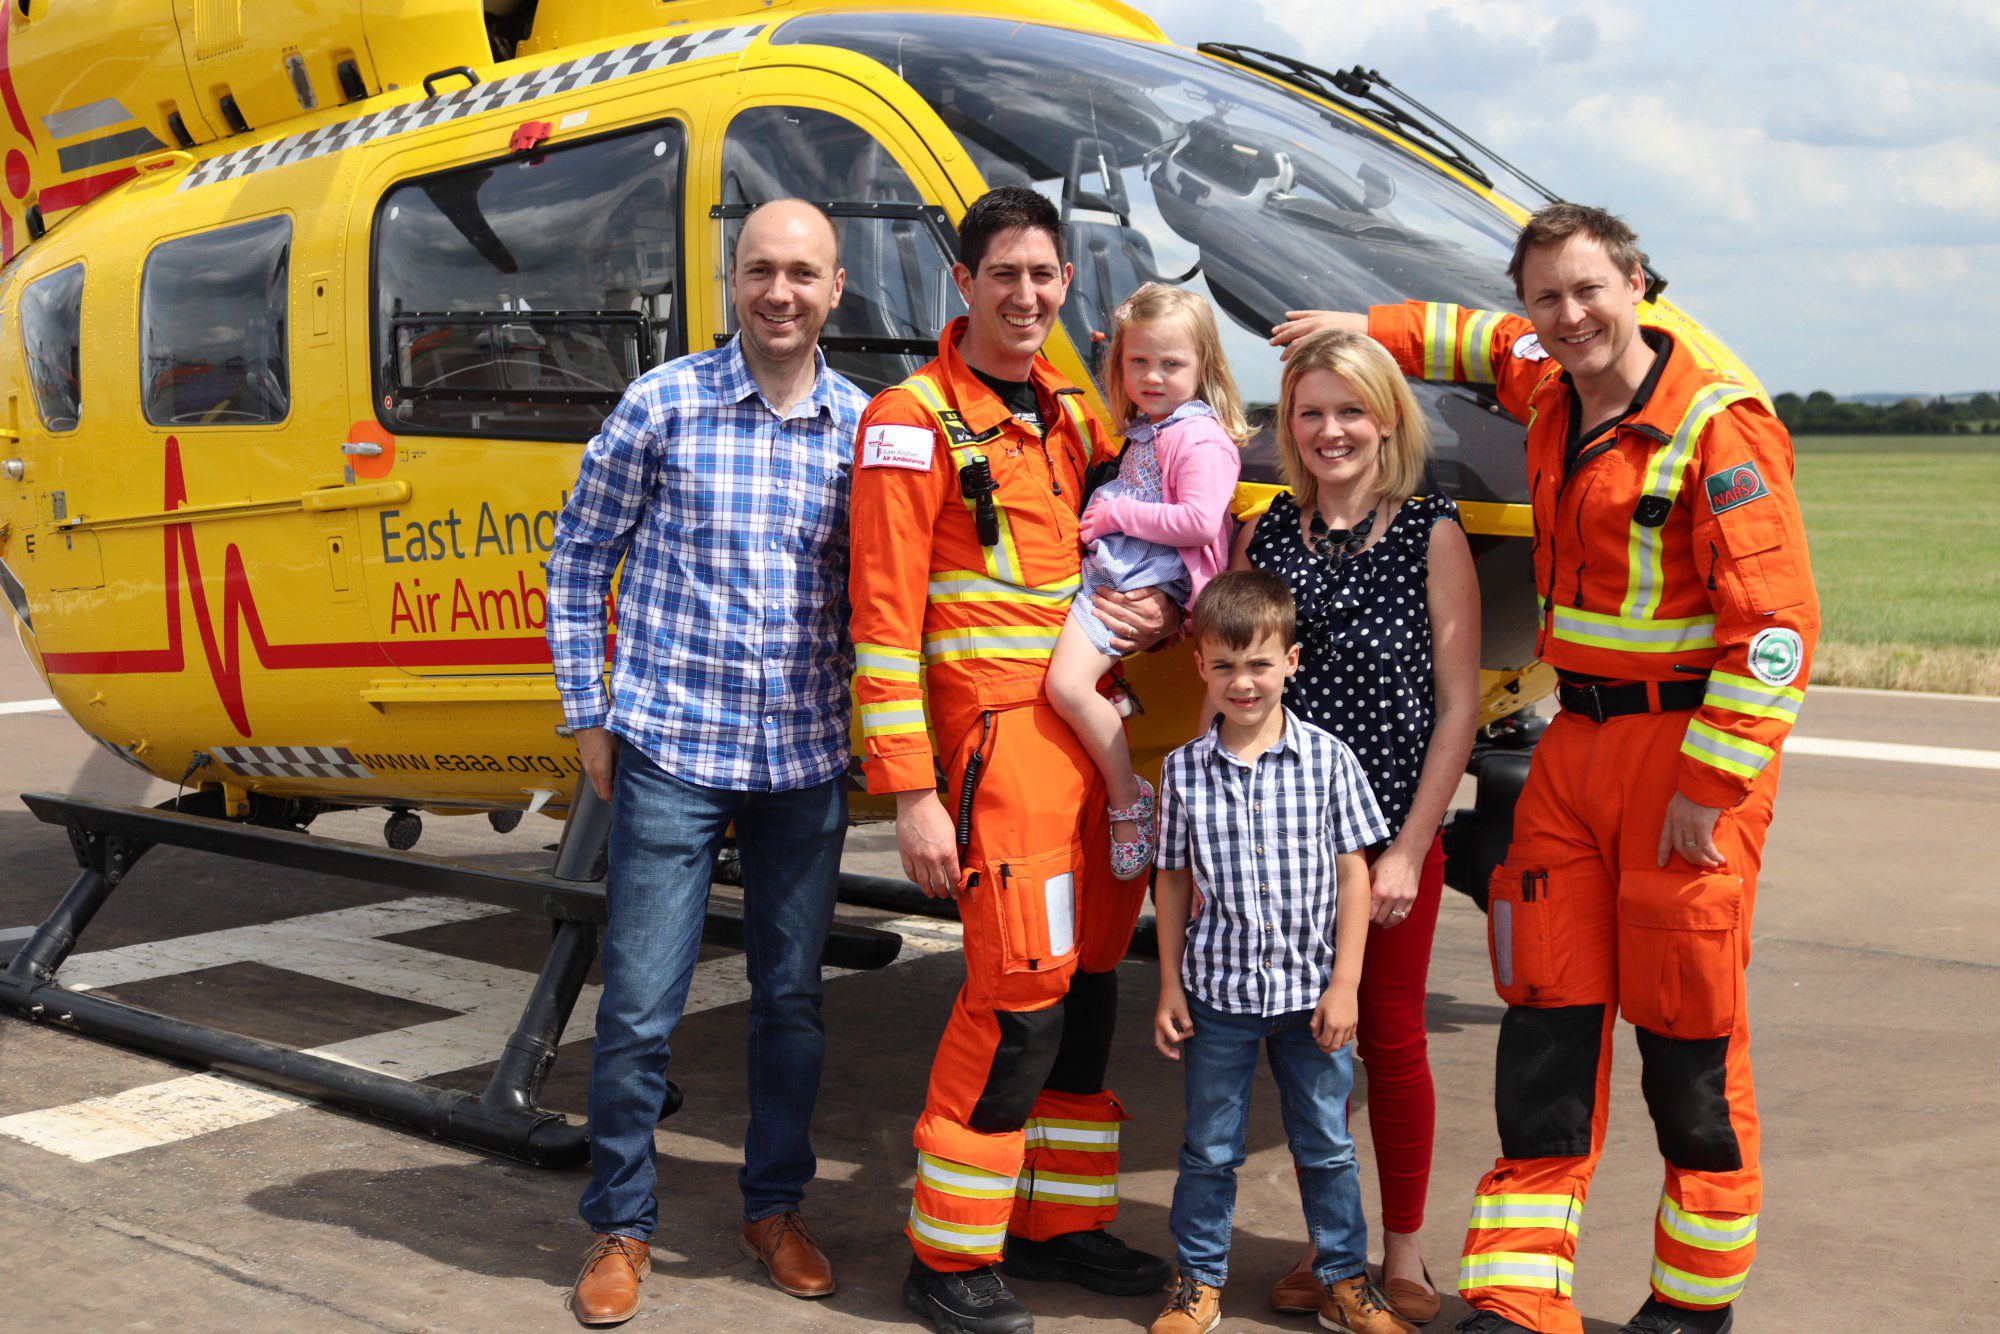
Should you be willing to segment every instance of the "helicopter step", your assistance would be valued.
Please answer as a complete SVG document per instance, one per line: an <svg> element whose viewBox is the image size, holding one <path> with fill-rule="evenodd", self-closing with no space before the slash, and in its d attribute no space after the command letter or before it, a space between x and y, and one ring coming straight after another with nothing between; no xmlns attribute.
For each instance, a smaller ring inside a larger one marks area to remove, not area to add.
<svg viewBox="0 0 2000 1334"><path fill-rule="evenodd" d="M99 803L54 794L25 794L22 800L39 820L66 828L82 871L49 917L28 937L0 976L1 1010L365 1114L451 1142L548 1167L576 1166L589 1156L586 1130L536 1103L597 948L597 929L604 919L603 891L590 878L600 873L604 817L600 803L579 801L550 873L505 871L414 854L400 854L178 811ZM546 959L485 1091L474 1094L397 1077L154 1012L60 984L57 974L98 911L151 846L173 846L515 909L538 909L550 916L553 936ZM880 968L895 960L904 942L895 932L836 922L824 957L828 967L860 971ZM741 947L741 914L712 908L703 931L707 944ZM667 1114L679 1109L679 1092L670 1085Z"/></svg>

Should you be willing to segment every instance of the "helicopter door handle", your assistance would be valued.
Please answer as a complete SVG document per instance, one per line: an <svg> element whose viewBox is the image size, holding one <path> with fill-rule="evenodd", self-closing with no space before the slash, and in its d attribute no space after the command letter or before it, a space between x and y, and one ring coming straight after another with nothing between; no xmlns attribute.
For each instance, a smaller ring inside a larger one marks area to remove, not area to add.
<svg viewBox="0 0 2000 1334"><path fill-rule="evenodd" d="M366 441L343 441L340 447L341 451L344 455L359 457L379 457L383 452L380 443Z"/></svg>
<svg viewBox="0 0 2000 1334"><path fill-rule="evenodd" d="M480 84L479 76L469 67L462 65L439 70L425 76L422 81L426 98L435 98L437 94L435 84L446 78L455 76L464 78L469 88Z"/></svg>
<svg viewBox="0 0 2000 1334"><path fill-rule="evenodd" d="M4 475L7 480L18 482L24 479L25 473L25 464L23 459L17 457L0 460L0 475Z"/></svg>

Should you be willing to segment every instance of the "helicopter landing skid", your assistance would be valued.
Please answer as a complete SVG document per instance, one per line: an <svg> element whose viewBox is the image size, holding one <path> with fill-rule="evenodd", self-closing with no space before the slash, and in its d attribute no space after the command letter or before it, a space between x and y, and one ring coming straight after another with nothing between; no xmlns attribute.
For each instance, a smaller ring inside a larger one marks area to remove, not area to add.
<svg viewBox="0 0 2000 1334"><path fill-rule="evenodd" d="M589 1158L587 1128L538 1105L538 1098L597 948L597 928L605 919L603 890L592 881L600 866L604 819L584 829L572 818L553 872L506 871L411 853L399 853L179 811L93 802L56 794L25 794L22 799L38 820L66 828L82 870L56 907L0 974L0 1010L293 1093L462 1145L552 1169L579 1165ZM486 1089L478 1095L383 1074L62 986L56 975L95 915L151 846L173 846L430 894L443 894L515 909L539 909L550 917L553 937L546 960ZM825 949L826 966L857 970L878 969L894 960L903 942L894 932L836 922ZM740 946L744 933L739 912L710 908L703 939L715 945ZM669 1082L665 1116L680 1108L680 1090Z"/></svg>

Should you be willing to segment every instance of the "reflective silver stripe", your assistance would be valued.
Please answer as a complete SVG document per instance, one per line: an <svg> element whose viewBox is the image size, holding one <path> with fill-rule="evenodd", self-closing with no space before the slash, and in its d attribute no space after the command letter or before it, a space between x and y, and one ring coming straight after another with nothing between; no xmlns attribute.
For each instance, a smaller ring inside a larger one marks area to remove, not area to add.
<svg viewBox="0 0 2000 1334"><path fill-rule="evenodd" d="M1564 1194L1507 1194L1494 1196L1476 1196L1469 1224L1470 1228L1550 1228L1576 1234L1579 1229L1580 1206L1573 1196ZM1496 908L1508 906L1503 902L1494 904Z"/></svg>
<svg viewBox="0 0 2000 1334"><path fill-rule="evenodd" d="M1481 311L1474 315L1460 343L1461 354L1466 378L1470 382L1490 384L1496 381L1492 358L1492 338L1502 317L1501 312Z"/></svg>
<svg viewBox="0 0 2000 1334"><path fill-rule="evenodd" d="M1060 626L1046 627L1015 627L989 630L971 629L954 632L942 632L924 637L926 658L936 658L951 654L990 654L1006 657L1006 650L1050 651L1060 633Z"/></svg>
<svg viewBox="0 0 2000 1334"><path fill-rule="evenodd" d="M1695 396L1670 442L1653 450L1644 471L1646 494L1672 502L1682 488L1686 466L1696 440L1709 421L1734 400L1750 396L1747 391L1724 383L1707 387ZM1657 606L1662 578L1660 567L1661 528L1642 525L1634 521L1631 527L1631 540L1628 555L1628 593L1621 610L1627 615L1647 615Z"/></svg>
<svg viewBox="0 0 2000 1334"><path fill-rule="evenodd" d="M931 600L1015 601L1059 605L1072 600L1080 587L1080 578L1043 586L1023 585L968 572L953 571L935 576L927 584L927 594Z"/></svg>
<svg viewBox="0 0 2000 1334"><path fill-rule="evenodd" d="M1686 649L1714 647L1714 618L1705 617L1647 620L1586 612L1580 609L1554 607L1550 614L1553 633L1560 639L1605 647L1630 648L1639 651L1672 652Z"/></svg>
<svg viewBox="0 0 2000 1334"><path fill-rule="evenodd" d="M1755 778L1775 754L1771 748L1721 732L1695 719L1690 721L1681 750L1716 766L1746 777Z"/></svg>
<svg viewBox="0 0 2000 1334"><path fill-rule="evenodd" d="M1485 1252L1462 1257L1457 1286L1462 1292L1482 1287L1501 1286L1549 1289L1565 1296L1570 1294L1574 1268L1570 1262L1558 1256L1524 1252Z"/></svg>
<svg viewBox="0 0 2000 1334"><path fill-rule="evenodd" d="M1798 705L1803 701L1803 692L1793 687L1772 687L1751 679L1715 671L1710 677L1704 695L1704 704L1751 716L1774 718L1788 723L1796 721Z"/></svg>
<svg viewBox="0 0 2000 1334"><path fill-rule="evenodd" d="M1452 378L1452 366L1456 343L1458 306L1454 304L1430 303L1425 306L1426 320L1423 354L1423 378L1429 380L1447 380Z"/></svg>
<svg viewBox="0 0 2000 1334"><path fill-rule="evenodd" d="M1659 1214L1662 1229L1672 1238L1703 1250L1725 1251L1738 1249L1756 1240L1758 1215L1752 1214L1730 1219L1715 1219L1684 1211L1663 1193Z"/></svg>
<svg viewBox="0 0 2000 1334"><path fill-rule="evenodd" d="M1670 1267L1655 1258L1650 1281L1659 1292L1687 1302L1709 1306L1718 1306L1737 1299L1746 1284L1748 1270L1726 1278L1712 1279Z"/></svg>
<svg viewBox="0 0 2000 1334"><path fill-rule="evenodd" d="M1031 1199L1050 1199L1092 1203L1116 1200L1119 1196L1115 1177L1086 1180L1071 1180L1052 1176L1046 1173L1033 1173L1020 1179L1016 1189L1018 1195Z"/></svg>

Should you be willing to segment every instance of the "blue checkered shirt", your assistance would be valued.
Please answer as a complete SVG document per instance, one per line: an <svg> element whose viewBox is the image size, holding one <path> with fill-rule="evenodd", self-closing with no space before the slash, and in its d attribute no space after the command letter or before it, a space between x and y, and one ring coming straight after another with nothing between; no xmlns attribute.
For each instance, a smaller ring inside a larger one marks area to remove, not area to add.
<svg viewBox="0 0 2000 1334"><path fill-rule="evenodd" d="M1248 763L1220 744L1219 723L1168 756L1161 775L1159 869L1191 868L1202 906L1189 925L1181 974L1187 992L1223 1012L1271 1017L1315 1007L1331 978L1337 886L1334 857L1387 840L1390 832L1358 760L1342 741L1285 710L1285 732L1278 743Z"/></svg>
<svg viewBox="0 0 2000 1334"><path fill-rule="evenodd" d="M848 499L854 437L868 396L817 358L813 391L781 415L760 394L735 339L724 347L663 364L635 380L585 451L580 476L563 509L547 566L548 637L564 711L571 728L605 726L678 776L701 786L740 791L786 790L815 785L842 773L847 764L852 661L846 592ZM607 591L622 557L610 691L603 684Z"/></svg>

